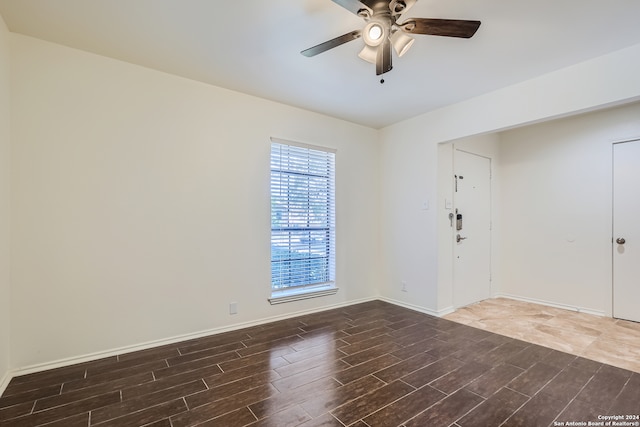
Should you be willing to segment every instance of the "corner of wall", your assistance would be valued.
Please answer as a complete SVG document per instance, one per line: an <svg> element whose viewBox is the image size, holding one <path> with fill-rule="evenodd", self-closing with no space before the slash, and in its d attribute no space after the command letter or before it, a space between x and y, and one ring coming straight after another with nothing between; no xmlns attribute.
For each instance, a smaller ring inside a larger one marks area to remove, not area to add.
<svg viewBox="0 0 640 427"><path fill-rule="evenodd" d="M11 348L10 319L11 305L10 260L10 201L11 197L10 190L10 141L11 137L10 124L10 96L11 92L10 71L10 63L9 30L0 14L0 396L10 381L11 360L10 356Z"/></svg>

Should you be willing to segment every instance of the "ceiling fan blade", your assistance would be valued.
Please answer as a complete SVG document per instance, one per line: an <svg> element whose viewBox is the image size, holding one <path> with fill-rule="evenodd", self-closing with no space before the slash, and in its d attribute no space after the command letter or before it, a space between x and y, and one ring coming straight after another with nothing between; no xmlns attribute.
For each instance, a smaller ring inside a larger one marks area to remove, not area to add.
<svg viewBox="0 0 640 427"><path fill-rule="evenodd" d="M312 57L319 54L331 49L339 46L353 40L358 39L361 35L361 30L356 30L338 37L320 44L307 49L301 51L301 54L308 57Z"/></svg>
<svg viewBox="0 0 640 427"><path fill-rule="evenodd" d="M463 20L441 19L412 18L399 25L405 32L413 34L419 34L443 36L449 37L470 38L475 34L481 23L480 21Z"/></svg>
<svg viewBox="0 0 640 427"><path fill-rule="evenodd" d="M363 9L367 10L371 15L372 9L365 4L358 0L331 0L335 3L339 5L353 13L359 15L359 11Z"/></svg>
<svg viewBox="0 0 640 427"><path fill-rule="evenodd" d="M392 68L392 62L391 43L390 38L386 37L383 43L378 46L377 58L376 63L376 74L381 75L391 70Z"/></svg>

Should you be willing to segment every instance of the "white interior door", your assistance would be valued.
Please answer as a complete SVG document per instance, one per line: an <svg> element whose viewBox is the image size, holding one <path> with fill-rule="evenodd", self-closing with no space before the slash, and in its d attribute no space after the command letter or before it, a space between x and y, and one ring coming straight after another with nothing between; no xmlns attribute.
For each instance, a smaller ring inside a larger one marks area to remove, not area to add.
<svg viewBox="0 0 640 427"><path fill-rule="evenodd" d="M454 199L454 260L453 289L454 304L457 308L490 298L491 292L491 159L456 149L454 153L455 188ZM457 219L461 217L461 223L457 224Z"/></svg>
<svg viewBox="0 0 640 427"><path fill-rule="evenodd" d="M640 322L640 198L638 194L640 187L640 140L636 141L614 144L613 153L613 269L613 317Z"/></svg>

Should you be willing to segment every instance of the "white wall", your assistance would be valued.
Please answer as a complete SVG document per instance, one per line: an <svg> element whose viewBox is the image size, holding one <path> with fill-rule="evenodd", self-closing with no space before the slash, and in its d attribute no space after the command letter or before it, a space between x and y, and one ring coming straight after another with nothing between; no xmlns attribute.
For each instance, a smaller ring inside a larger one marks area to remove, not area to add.
<svg viewBox="0 0 640 427"><path fill-rule="evenodd" d="M391 133L385 135L380 150L382 180L381 185L381 254L382 264L380 292L383 297L393 301L435 312L438 298L437 279L437 247L435 243L437 220L438 189L436 185L437 167L436 144L423 144L421 132L410 126L396 126ZM423 210L421 204L428 200L429 210ZM402 282L406 282L406 292L402 291Z"/></svg>
<svg viewBox="0 0 640 427"><path fill-rule="evenodd" d="M12 276L13 286L12 364L21 367L242 323L373 297L378 287L378 199L379 165L377 131L317 114L14 34L12 38L13 215ZM270 306L269 140L271 136L337 148L337 285L341 288L337 295ZM237 301L239 314L230 317L227 304Z"/></svg>
<svg viewBox="0 0 640 427"><path fill-rule="evenodd" d="M436 259L438 251L438 223L435 209L425 212L418 212L415 205L422 199L437 194L437 160L439 143L497 131L640 99L640 44L466 101L428 113L380 130L381 152L381 240L383 267L380 287L382 296L409 305L417 306L429 312L439 312L447 304L437 295L450 290L438 287L439 279ZM409 279L409 292L400 292L399 280Z"/></svg>
<svg viewBox="0 0 640 427"><path fill-rule="evenodd" d="M526 127L502 133L500 137L503 240L501 258L503 269L502 293L554 303L611 315L612 287L612 193L612 142L640 136L640 103L627 106Z"/></svg>
<svg viewBox="0 0 640 427"><path fill-rule="evenodd" d="M10 315L11 309L10 298L10 264L9 260L10 242L10 136L10 56L9 39L10 35L3 20L0 15L0 393L2 392L3 380L10 368Z"/></svg>
<svg viewBox="0 0 640 427"><path fill-rule="evenodd" d="M437 313L446 303L438 286L438 143L640 99L640 45L635 46L376 131L298 109L21 36L11 34L11 139L12 293L11 366L15 368L124 347L180 335L374 297L378 290L383 297ZM269 244L268 143L271 136L337 147L338 284L341 288L338 295L277 306L269 306ZM228 302L238 302L239 315L228 316ZM6 59L6 49L0 47L0 59ZM401 281L407 282L407 292L401 291Z"/></svg>

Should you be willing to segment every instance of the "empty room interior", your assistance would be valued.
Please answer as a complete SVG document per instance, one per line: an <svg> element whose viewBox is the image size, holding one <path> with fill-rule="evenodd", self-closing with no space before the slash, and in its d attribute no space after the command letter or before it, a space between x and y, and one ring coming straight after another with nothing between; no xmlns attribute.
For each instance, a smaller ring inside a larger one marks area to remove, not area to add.
<svg viewBox="0 0 640 427"><path fill-rule="evenodd" d="M0 0L0 426L404 426L479 426L640 425L640 89L640 4L626 0L587 4L576 0L513 5L495 0L284 0L228 2L196 0Z"/></svg>

